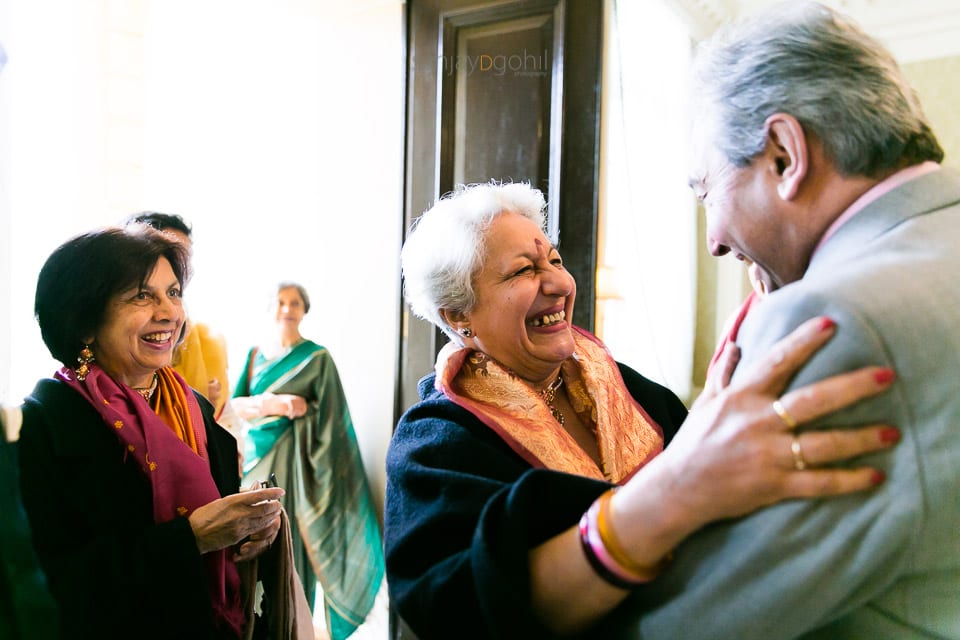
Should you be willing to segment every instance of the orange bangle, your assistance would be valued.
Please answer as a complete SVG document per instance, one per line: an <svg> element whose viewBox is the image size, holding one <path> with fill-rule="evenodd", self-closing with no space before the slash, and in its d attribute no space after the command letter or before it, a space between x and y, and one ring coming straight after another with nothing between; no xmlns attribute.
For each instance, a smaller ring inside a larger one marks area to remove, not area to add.
<svg viewBox="0 0 960 640"><path fill-rule="evenodd" d="M652 580L659 574L670 558L669 554L662 560L651 567L640 566L630 557L612 531L609 524L609 517L610 501L617 488L612 488L598 498L599 506L597 520L597 527L601 540L612 558L625 569L645 580Z"/></svg>

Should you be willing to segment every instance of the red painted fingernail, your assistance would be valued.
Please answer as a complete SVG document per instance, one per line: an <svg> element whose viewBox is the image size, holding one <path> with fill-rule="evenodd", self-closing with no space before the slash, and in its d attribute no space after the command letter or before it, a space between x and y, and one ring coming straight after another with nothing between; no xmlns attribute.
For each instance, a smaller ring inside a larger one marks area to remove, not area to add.
<svg viewBox="0 0 960 640"><path fill-rule="evenodd" d="M820 331L826 331L835 327L835 322L831 318L827 317L822 317L819 323L819 327L818 327Z"/></svg>
<svg viewBox="0 0 960 640"><path fill-rule="evenodd" d="M872 474L871 479L871 483L875 486L880 484L885 481L886 475L883 471L875 470Z"/></svg>
<svg viewBox="0 0 960 640"><path fill-rule="evenodd" d="M901 438L901 432L897 429L892 427L888 427L882 429L879 433L879 438L882 443L897 443Z"/></svg>
<svg viewBox="0 0 960 640"><path fill-rule="evenodd" d="M895 379L895 372L890 368L883 368L876 371L874 375L875 381L879 384L887 384L891 382Z"/></svg>

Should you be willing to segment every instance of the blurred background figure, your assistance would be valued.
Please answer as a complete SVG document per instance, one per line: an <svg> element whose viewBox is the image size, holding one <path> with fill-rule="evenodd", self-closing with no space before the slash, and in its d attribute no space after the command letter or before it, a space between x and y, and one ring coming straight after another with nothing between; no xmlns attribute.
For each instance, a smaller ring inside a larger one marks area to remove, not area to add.
<svg viewBox="0 0 960 640"><path fill-rule="evenodd" d="M187 382L193 388L205 395L215 407L215 415L219 421L228 397L227 358L227 350L224 337L214 332L207 324L194 321L188 317L187 322L187 332L182 343L174 351L172 366ZM192 227L179 215L154 212L143 212L132 215L125 224L144 224L163 232L172 239L184 245L192 255ZM231 424L223 424L229 428Z"/></svg>
<svg viewBox="0 0 960 640"><path fill-rule="evenodd" d="M0 542L0 638L15 640L52 640L58 637L58 610L48 590L46 578L40 567L30 541L30 530L20 497L17 434L19 427L19 410L0 406Z"/></svg>
<svg viewBox="0 0 960 640"><path fill-rule="evenodd" d="M327 629L332 640L339 640L351 634L367 617L382 586L384 569L380 530L349 410L334 360L326 348L300 335L300 323L311 308L309 295L302 285L291 282L279 283L273 305L277 332L269 341L250 349L230 403L236 414L244 420L244 483L267 480L273 472L280 486L288 489L283 507L298 526L292 526L295 563L309 601L313 604L318 580L323 593Z"/></svg>

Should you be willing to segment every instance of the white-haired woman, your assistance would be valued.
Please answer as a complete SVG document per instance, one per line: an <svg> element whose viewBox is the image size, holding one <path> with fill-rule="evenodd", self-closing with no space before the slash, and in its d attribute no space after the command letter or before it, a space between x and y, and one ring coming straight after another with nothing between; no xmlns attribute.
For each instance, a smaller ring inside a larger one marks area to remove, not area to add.
<svg viewBox="0 0 960 640"><path fill-rule="evenodd" d="M824 469L821 465L889 446L895 435L888 426L794 436L785 424L806 422L887 388L893 373L864 369L778 397L791 375L836 331L826 317L808 323L782 342L768 361L714 396L700 399L690 415L675 394L614 361L598 339L571 324L577 285L543 232L544 200L540 192L524 184L485 184L459 188L423 215L405 243L401 262L411 311L440 327L452 340L438 354L435 371L420 382L422 401L407 411L396 429L387 457L385 548L391 600L418 638L531 638L587 632L591 637L609 637L628 612L622 605L634 586L653 579L682 538L712 520L736 516L785 498L832 495L867 489L884 479L875 469Z"/></svg>

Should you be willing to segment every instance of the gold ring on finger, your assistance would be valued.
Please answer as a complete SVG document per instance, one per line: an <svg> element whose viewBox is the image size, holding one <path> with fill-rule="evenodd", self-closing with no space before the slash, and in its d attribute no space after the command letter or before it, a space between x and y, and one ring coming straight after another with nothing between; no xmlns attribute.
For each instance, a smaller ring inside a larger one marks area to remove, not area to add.
<svg viewBox="0 0 960 640"><path fill-rule="evenodd" d="M798 424L791 414L787 411L779 399L773 401L772 408L786 426L790 429L794 429Z"/></svg>
<svg viewBox="0 0 960 640"><path fill-rule="evenodd" d="M807 464L804 458L798 436L794 435L791 444L791 451L794 463L794 468L798 471L806 470Z"/></svg>

